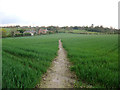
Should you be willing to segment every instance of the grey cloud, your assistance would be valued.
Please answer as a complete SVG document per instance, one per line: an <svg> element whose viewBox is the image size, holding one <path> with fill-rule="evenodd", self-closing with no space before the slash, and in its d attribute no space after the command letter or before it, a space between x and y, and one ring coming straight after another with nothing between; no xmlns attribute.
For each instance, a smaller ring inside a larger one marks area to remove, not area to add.
<svg viewBox="0 0 120 90"><path fill-rule="evenodd" d="M20 21L18 18L12 17L5 17L1 20L2 24L6 24L17 23Z"/></svg>
<svg viewBox="0 0 120 90"><path fill-rule="evenodd" d="M0 24L9 24L16 23L17 24L21 22L21 19L18 17L14 15L8 15L2 12L0 12Z"/></svg>

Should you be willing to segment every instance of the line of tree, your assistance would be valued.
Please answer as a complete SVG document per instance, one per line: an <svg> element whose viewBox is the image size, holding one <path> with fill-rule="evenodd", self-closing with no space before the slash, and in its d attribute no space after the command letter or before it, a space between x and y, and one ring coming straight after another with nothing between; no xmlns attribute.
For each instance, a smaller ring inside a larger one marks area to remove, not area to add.
<svg viewBox="0 0 120 90"><path fill-rule="evenodd" d="M46 26L48 27L44 26L40 26L42 27L36 26L33 27L29 26L18 26L20 25L12 26L8 26L2 27L1 32L2 30L2 37L7 37L5 36L10 37L10 36L13 37L14 36L16 31L18 31L23 34L24 31L29 30L33 30L37 32L41 29L47 29L49 33L58 33L63 30L64 33L66 29L67 30L85 30L91 32L105 33L114 34L120 33L120 30L110 27L111 28L100 26L94 26L93 24L90 26L66 26L62 27L56 26ZM7 31L7 28L11 29L10 33L8 35Z"/></svg>
<svg viewBox="0 0 120 90"><path fill-rule="evenodd" d="M66 26L62 27L56 26L46 26L48 27L44 26L40 26L42 27L36 26L33 27L29 26L22 26L18 25L12 26L5 26L2 28L16 28L20 29L18 28L27 29L34 29L37 30L35 29L39 30L40 28L45 29L47 28L47 30L54 30L52 31L57 30L63 29L70 30L84 30L98 32L104 32L113 30L117 30L117 29L110 27L111 28L105 27L101 26L103 25L99 26L94 26L94 24L90 25L92 26Z"/></svg>

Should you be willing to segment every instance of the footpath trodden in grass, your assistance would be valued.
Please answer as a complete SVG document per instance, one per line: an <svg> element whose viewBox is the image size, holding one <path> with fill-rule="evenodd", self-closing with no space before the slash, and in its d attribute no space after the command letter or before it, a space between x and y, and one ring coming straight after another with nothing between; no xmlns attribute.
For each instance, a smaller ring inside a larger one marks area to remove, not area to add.
<svg viewBox="0 0 120 90"><path fill-rule="evenodd" d="M92 87L96 86L101 88L102 87L118 87L119 83L118 82L118 70L119 72L118 65L118 35L108 34L104 35L100 35L74 34L66 34L63 33L59 34L45 35L30 37L6 38L2 39L2 84L3 88L33 88L39 83L43 84L42 83L46 82L49 83L44 85L49 85L51 82L46 79L46 77L50 79L49 76L51 72L53 76L54 79L51 78L52 81L55 87L54 88L59 86L56 85L58 82L60 86L61 85L60 87L72 87L74 82L74 80L68 79L69 81L66 80L66 77L75 77L70 73L72 72L65 71L65 67L69 71L69 65L71 66L71 70L74 71L77 77L77 87L79 87L84 86L82 82L84 82L84 84L88 84L92 86ZM58 57L57 55L58 45L58 41L61 37L63 48L59 49L58 53ZM44 75L49 67L51 65L53 65L49 68L52 69L47 71L48 75L44 76L42 81L41 82L42 75ZM65 81L61 84L60 82L63 77ZM73 65L70 65L66 58L67 57L68 57L71 64ZM60 81L57 77L57 74L61 78ZM67 52L67 55L64 51L64 48ZM48 87L43 86L46 88ZM65 75L63 74L66 73ZM71 76L68 75L70 74ZM69 83L72 82L71 84Z"/></svg>
<svg viewBox="0 0 120 90"><path fill-rule="evenodd" d="M70 64L68 60L67 59L66 53L63 47L62 46L61 40L59 40L59 46L58 55L54 60L52 63L51 67L49 68L47 72L43 77L41 81L42 82L35 87L39 88L72 88L74 86L75 78L76 76L69 70Z"/></svg>

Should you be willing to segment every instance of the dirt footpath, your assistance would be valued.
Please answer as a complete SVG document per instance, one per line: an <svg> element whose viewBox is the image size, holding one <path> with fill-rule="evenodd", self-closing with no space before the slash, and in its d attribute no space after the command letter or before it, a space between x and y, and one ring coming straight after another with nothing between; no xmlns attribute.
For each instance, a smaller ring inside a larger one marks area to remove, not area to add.
<svg viewBox="0 0 120 90"><path fill-rule="evenodd" d="M76 77L74 73L69 70L70 64L67 58L66 52L65 51L62 45L61 40L59 40L59 46L58 55L53 61L51 67L50 67L45 75L44 74L41 81L42 82L35 87L40 88L73 88L75 80L75 76Z"/></svg>

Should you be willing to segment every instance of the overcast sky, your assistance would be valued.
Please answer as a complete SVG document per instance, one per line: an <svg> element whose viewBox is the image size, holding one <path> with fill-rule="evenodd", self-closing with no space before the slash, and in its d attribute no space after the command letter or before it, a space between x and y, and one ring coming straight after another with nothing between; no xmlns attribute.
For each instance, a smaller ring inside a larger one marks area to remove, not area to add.
<svg viewBox="0 0 120 90"><path fill-rule="evenodd" d="M98 25L102 25L106 27L110 27L111 26L117 28L118 28L118 1L120 0L0 0L0 25L9 25L13 24L26 25L31 25L48 26L52 25L57 26L81 26L86 25L90 26L91 24Z"/></svg>

